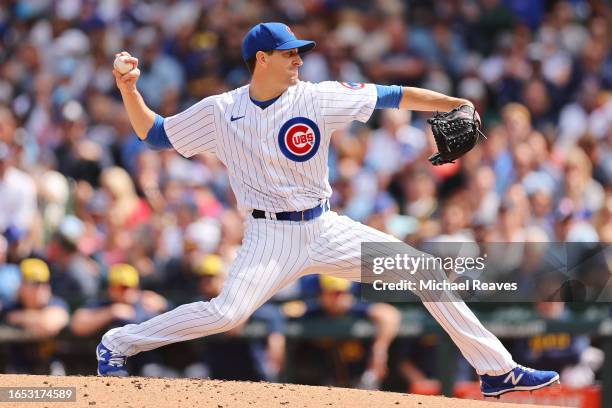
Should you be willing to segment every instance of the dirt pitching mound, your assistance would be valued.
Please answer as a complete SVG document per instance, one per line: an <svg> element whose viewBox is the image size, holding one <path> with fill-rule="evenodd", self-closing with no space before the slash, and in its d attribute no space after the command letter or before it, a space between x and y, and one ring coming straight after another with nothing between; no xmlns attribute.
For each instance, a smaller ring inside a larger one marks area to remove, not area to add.
<svg viewBox="0 0 612 408"><path fill-rule="evenodd" d="M255 407L269 408L274 407L329 407L372 408L376 407L453 408L484 408L537 407L533 405L519 405L493 401L488 402L384 392L328 387L320 387L299 385L190 379L173 379L137 377L117 378L86 376L66 376L0 375L0 387L76 387L76 402L26 402L20 403L12 402L6 406L17 407L68 407L72 408L125 407L137 408L141 407L212 408ZM0 406L4 406L7 402L0 402Z"/></svg>

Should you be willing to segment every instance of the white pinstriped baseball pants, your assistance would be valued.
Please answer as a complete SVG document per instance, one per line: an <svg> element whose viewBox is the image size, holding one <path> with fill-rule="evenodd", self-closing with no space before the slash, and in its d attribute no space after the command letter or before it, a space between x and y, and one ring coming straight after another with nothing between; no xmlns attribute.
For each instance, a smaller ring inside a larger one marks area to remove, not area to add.
<svg viewBox="0 0 612 408"><path fill-rule="evenodd" d="M304 222L279 221L247 218L245 236L220 295L210 301L185 304L140 324L131 324L118 328L112 329L103 336L102 342L112 350L127 356L150 350L172 343L189 340L226 331L246 321L252 313L279 290L302 276L313 273L321 273L357 281L361 278L361 242L399 242L393 237L333 212L328 212L316 219ZM427 309L449 335L464 356L479 374L502 375L517 366L510 354L496 337L483 327L471 310L461 301L428 301L428 293L417 293ZM432 271L431 278L442 279L441 272Z"/></svg>

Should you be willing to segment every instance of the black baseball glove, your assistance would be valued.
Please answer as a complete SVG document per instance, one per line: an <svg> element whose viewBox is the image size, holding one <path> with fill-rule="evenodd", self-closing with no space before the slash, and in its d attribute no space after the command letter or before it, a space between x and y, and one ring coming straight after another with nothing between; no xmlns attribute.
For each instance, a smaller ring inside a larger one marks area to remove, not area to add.
<svg viewBox="0 0 612 408"><path fill-rule="evenodd" d="M476 144L480 136L486 137L480 130L480 117L473 107L466 105L462 105L446 113L437 113L427 121L431 126L438 150L438 152L429 157L429 161L434 165L440 165L448 163L452 163L457 159L472 149Z"/></svg>

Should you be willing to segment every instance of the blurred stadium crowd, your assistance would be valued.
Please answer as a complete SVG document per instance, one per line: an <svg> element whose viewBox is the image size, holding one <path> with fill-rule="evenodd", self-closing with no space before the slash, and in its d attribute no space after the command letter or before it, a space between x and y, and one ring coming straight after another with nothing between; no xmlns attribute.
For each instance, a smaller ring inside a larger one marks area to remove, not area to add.
<svg viewBox="0 0 612 408"><path fill-rule="evenodd" d="M2 322L52 337L67 326L77 336L98 335L110 325L144 320L178 303L214 296L242 239L242 216L236 209L224 167L215 157L205 156L187 160L172 151L152 152L134 135L111 74L114 53L126 49L141 60L138 88L151 108L165 117L181 111L202 98L244 85L250 78L240 54L241 41L248 28L259 21L287 21L299 37L316 39L318 46L305 56L300 78L309 81L335 80L424 87L471 100L482 115L488 140L458 162L437 168L426 162L434 147L424 114L392 110L378 111L369 123L338 132L332 140L329 166L333 209L411 243L429 240L500 242L545 241L612 242L612 67L610 10L605 1L560 1L464 0L440 1L358 0L256 1L186 0L160 1L15 0L4 2L0 10L0 312ZM276 301L310 299L300 314L350 313L372 319L381 333L392 331L400 323L394 308L380 308L342 297L350 289L342 282L307 279L277 295ZM251 344L248 354L262 378L274 379L283 365L284 338L282 313L273 308L260 313L270 334L264 344ZM554 351L544 359L548 370L576 364L589 346L589 338L572 336L546 343L535 341L525 345L526 357L541 358L552 343ZM206 367L193 368L185 375L210 375L211 370L238 366L248 358L230 350L209 350ZM360 377L362 385L375 383L385 376L387 338L375 340L366 373ZM35 354L20 349L21 370L32 373L37 362L45 361L40 346ZM407 379L426 379L426 371L411 363L400 368ZM220 356L234 355L238 363L217 362ZM560 317L565 311L553 308L542 313ZM358 353L349 347L344 357Z"/></svg>

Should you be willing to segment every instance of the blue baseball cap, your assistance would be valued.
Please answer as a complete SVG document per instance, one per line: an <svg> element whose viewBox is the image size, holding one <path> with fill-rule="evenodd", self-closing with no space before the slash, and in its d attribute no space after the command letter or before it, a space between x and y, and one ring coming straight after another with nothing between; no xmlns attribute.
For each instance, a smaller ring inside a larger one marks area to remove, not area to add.
<svg viewBox="0 0 612 408"><path fill-rule="evenodd" d="M314 41L302 40L297 39L295 35L286 24L275 22L261 23L251 28L244 38L242 46L242 51L243 59L246 61L255 56L258 51L287 50L297 48L300 53L304 53L311 50L316 44Z"/></svg>

